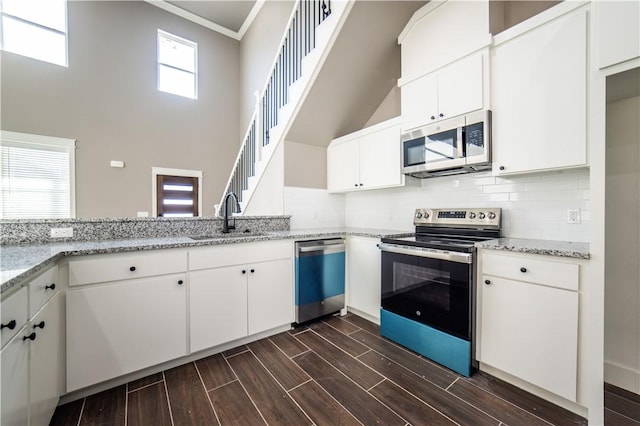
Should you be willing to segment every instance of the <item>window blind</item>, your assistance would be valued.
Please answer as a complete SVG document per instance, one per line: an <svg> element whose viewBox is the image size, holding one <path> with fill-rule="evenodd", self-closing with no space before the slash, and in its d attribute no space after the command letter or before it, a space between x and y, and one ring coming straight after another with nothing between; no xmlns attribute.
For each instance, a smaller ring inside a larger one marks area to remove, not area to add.
<svg viewBox="0 0 640 426"><path fill-rule="evenodd" d="M1 180L0 217L5 218L19 219L28 218L70 218L75 216L73 195L73 147L55 144L51 145L12 140L8 141L3 138L0 150L0 172Z"/></svg>

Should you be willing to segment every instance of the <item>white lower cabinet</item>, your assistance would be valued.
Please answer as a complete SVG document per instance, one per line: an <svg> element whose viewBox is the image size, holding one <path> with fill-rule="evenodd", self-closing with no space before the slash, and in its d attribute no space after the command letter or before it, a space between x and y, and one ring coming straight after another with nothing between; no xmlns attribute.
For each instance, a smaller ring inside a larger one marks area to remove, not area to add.
<svg viewBox="0 0 640 426"><path fill-rule="evenodd" d="M381 258L380 251L377 246L380 240L376 238L360 237L351 236L348 240L347 265L347 306L358 313L368 317L368 319L379 322L381 302Z"/></svg>
<svg viewBox="0 0 640 426"><path fill-rule="evenodd" d="M48 425L60 397L64 392L64 298L63 294L57 290L48 292L48 298L38 298L38 303L30 303L34 314L27 322L25 316L22 321L18 320L12 338L5 344L0 353L1 365L1 415L0 424L9 426L16 425ZM27 312L27 287L35 283L38 288L42 281L54 280L58 269L54 267L46 271L2 302L3 311L6 305L8 312L14 311Z"/></svg>
<svg viewBox="0 0 640 426"><path fill-rule="evenodd" d="M251 265L249 269L247 302L248 308L248 334L250 335L271 329L278 326L292 323L294 314L292 259L281 259L273 261Z"/></svg>
<svg viewBox="0 0 640 426"><path fill-rule="evenodd" d="M495 253L487 250L482 253L482 267L479 289L480 328L478 361L571 401L576 401L577 381L579 278L579 266L570 262L555 261L546 256Z"/></svg>
<svg viewBox="0 0 640 426"><path fill-rule="evenodd" d="M67 291L67 392L72 391L186 355L187 329L186 318L186 273L121 281L97 286L74 288Z"/></svg>
<svg viewBox="0 0 640 426"><path fill-rule="evenodd" d="M247 296L246 267L234 266L191 272L189 280L190 290L190 351L195 352L246 336L247 332Z"/></svg>
<svg viewBox="0 0 640 426"><path fill-rule="evenodd" d="M195 352L251 335L292 323L294 319L293 306L293 283L292 242L287 242L241 244L233 246L237 252L235 258L229 258L225 262L238 264L193 271L189 274L190 297L190 351ZM193 251L190 257L190 267L218 266L222 257L228 255L228 249L224 247L212 247Z"/></svg>
<svg viewBox="0 0 640 426"><path fill-rule="evenodd" d="M30 425L47 425L53 415L60 396L65 393L65 372L64 329L65 325L64 318L64 293L58 293L51 299L39 313L31 319L31 330L36 333L36 339L31 343L30 364Z"/></svg>
<svg viewBox="0 0 640 426"><path fill-rule="evenodd" d="M24 425L28 424L28 417L29 401L28 397L29 375L29 361L28 354L31 341L22 339L29 335L28 326L24 326L5 346L0 353L1 367L1 416L0 423L3 425Z"/></svg>

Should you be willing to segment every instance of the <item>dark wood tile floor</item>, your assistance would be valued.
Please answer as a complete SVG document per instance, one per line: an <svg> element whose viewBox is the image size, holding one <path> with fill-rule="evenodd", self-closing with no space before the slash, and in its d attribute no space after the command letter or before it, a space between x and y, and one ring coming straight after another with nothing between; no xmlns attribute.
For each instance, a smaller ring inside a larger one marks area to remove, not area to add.
<svg viewBox="0 0 640 426"><path fill-rule="evenodd" d="M640 426L640 395L636 394L630 392L612 385L605 383L605 425L610 426Z"/></svg>
<svg viewBox="0 0 640 426"><path fill-rule="evenodd" d="M585 419L481 372L466 378L441 367L379 336L378 326L350 313L347 317L334 317L194 362L58 407L51 422L52 426L85 425L239 425L439 425L586 425ZM638 401L611 393L623 418L638 420ZM608 410L609 418L618 414Z"/></svg>

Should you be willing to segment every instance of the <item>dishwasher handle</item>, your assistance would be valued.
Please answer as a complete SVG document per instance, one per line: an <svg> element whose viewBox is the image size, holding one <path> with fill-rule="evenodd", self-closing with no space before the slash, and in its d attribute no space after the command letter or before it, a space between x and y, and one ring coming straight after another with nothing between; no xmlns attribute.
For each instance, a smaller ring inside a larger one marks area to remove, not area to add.
<svg viewBox="0 0 640 426"><path fill-rule="evenodd" d="M298 248L298 252L303 253L313 252L332 253L337 252L341 252L345 251L345 246L344 242L339 244L325 245L321 245L301 247Z"/></svg>

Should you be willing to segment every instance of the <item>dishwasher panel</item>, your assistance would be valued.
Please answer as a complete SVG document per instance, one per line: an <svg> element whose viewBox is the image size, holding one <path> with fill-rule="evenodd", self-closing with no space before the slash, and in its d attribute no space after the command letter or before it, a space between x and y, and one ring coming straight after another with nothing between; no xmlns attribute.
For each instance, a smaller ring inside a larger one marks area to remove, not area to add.
<svg viewBox="0 0 640 426"><path fill-rule="evenodd" d="M296 307L295 322L299 324L329 314L339 311L345 307L345 243L343 239L332 239L296 242L295 275L295 303Z"/></svg>

